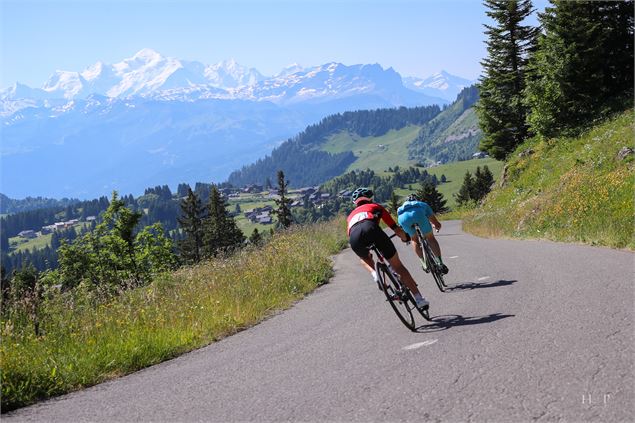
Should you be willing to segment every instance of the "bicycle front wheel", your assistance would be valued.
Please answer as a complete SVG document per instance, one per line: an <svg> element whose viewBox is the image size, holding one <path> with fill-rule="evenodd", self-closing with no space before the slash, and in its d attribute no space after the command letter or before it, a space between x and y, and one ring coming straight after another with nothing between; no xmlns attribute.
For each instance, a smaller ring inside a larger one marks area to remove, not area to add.
<svg viewBox="0 0 635 423"><path fill-rule="evenodd" d="M377 263L376 270L378 276L379 276L381 285L388 301L402 323L409 329L414 331L416 326L414 317L412 312L412 308L416 308L414 301L410 295L409 291L401 286L401 285L392 274L385 264Z"/></svg>

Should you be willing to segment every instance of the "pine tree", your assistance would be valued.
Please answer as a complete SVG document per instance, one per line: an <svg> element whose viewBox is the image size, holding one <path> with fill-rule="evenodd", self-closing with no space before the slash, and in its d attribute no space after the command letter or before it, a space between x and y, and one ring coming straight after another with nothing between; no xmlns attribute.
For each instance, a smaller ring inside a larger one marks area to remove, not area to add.
<svg viewBox="0 0 635 423"><path fill-rule="evenodd" d="M244 240L244 235L236 225L235 220L228 214L226 202L214 184L211 189L208 206L208 214L203 223L203 251L205 256L215 256L221 253L227 253L239 247Z"/></svg>
<svg viewBox="0 0 635 423"><path fill-rule="evenodd" d="M177 219L180 226L186 237L179 241L178 244L180 255L183 261L187 263L196 263L200 261L202 252L203 240L203 222L205 210L200 199L192 190L188 185L186 197L180 202L181 216Z"/></svg>
<svg viewBox="0 0 635 423"><path fill-rule="evenodd" d="M533 12L531 0L484 0L489 10L485 13L496 22L494 26L486 25L487 45L488 56L481 63L484 69L484 75L479 82L480 98L476 108L479 118L479 124L483 132L480 148L499 160L507 157L528 135L528 126L526 122L528 108L523 101L528 54L534 49L538 32L537 28L521 24L525 18Z"/></svg>
<svg viewBox="0 0 635 423"><path fill-rule="evenodd" d="M491 172L487 166L484 166L483 170L481 170L479 165L476 170L470 192L470 198L476 202L480 202L489 192L491 188L493 181L493 176Z"/></svg>
<svg viewBox="0 0 635 423"><path fill-rule="evenodd" d="M441 213L445 212L449 210L446 206L446 200L444 199L442 194L438 191L433 183L429 181L422 181L419 189L416 193L417 198L426 203L430 206L435 213Z"/></svg>
<svg viewBox="0 0 635 423"><path fill-rule="evenodd" d="M469 171L466 171L464 178L463 183L459 190L455 195L456 204L460 206L465 206L469 204L472 200L472 196L474 181L472 175Z"/></svg>
<svg viewBox="0 0 635 423"><path fill-rule="evenodd" d="M626 98L632 105L633 79L633 1L594 1L552 0L553 7L549 7L539 16L545 32L538 41L538 49L530 62L532 77L527 87L527 102L531 109L529 120L532 130L545 137L553 137L559 135L573 135L582 130L595 119L600 118L614 109L624 108Z"/></svg>
<svg viewBox="0 0 635 423"><path fill-rule="evenodd" d="M393 190L388 205L388 211L393 214L396 214L399 207L399 198Z"/></svg>
<svg viewBox="0 0 635 423"><path fill-rule="evenodd" d="M288 181L285 181L284 172L280 169L277 174L278 184L278 194L280 198L274 200L277 207L275 213L278 219L278 224L283 228L287 228L291 225L292 221L292 217L290 207L292 200L287 197L288 187Z"/></svg>
<svg viewBox="0 0 635 423"><path fill-rule="evenodd" d="M477 167L474 174L473 182L471 186L470 194L470 198L475 201L478 202L482 196L482 190L483 174L479 165Z"/></svg>
<svg viewBox="0 0 635 423"><path fill-rule="evenodd" d="M259 245L262 241L262 236L256 227L253 231L249 238L249 242L253 245Z"/></svg>

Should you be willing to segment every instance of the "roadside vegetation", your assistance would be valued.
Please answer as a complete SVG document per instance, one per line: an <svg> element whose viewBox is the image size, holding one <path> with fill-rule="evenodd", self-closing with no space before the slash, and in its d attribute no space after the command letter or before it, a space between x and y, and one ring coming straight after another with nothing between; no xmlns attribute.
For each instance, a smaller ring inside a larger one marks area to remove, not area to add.
<svg viewBox="0 0 635 423"><path fill-rule="evenodd" d="M632 153L628 154L628 147L632 148L633 140L635 113L631 110L598 126L579 137L571 138L564 137L545 140L532 139L519 146L507 164L502 187L491 192L483 206L473 211L464 220L464 229L477 235L551 239L559 241L578 242L621 248L635 248L634 230L635 226L635 214L633 196L635 189L635 163Z"/></svg>
<svg viewBox="0 0 635 423"><path fill-rule="evenodd" d="M531 1L506 2L495 0L486 0L487 14L495 22L486 29L488 57L483 61L484 72L479 85L481 97L477 105L479 124L483 133L480 148L495 158L507 161L499 187L486 197L486 201L464 220L464 229L479 235L545 238L555 240L609 246L635 248L633 237L635 218L633 199L635 170L633 166L633 0L610 2L606 1L586 2L555 0L538 17L540 27L522 25L533 9Z"/></svg>
<svg viewBox="0 0 635 423"><path fill-rule="evenodd" d="M2 370L2 410L7 411L46 398L92 385L174 357L187 351L201 347L250 326L287 307L328 280L332 273L330 257L345 245L343 222L337 221L305 226L297 226L275 234L268 242L242 250L230 256L220 256L158 276L146 286L122 292L118 295L102 295L85 284L61 294L51 287L44 293L37 309L38 337L34 329L33 308L27 303L3 316L0 355Z"/></svg>

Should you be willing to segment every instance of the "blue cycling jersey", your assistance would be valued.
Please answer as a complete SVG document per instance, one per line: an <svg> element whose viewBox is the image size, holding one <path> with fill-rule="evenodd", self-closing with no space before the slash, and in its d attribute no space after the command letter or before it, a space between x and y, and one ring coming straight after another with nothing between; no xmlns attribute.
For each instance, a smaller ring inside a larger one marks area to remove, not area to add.
<svg viewBox="0 0 635 423"><path fill-rule="evenodd" d="M428 219L435 213L427 203L419 201L406 201L398 209L398 223L411 237L415 235L415 230L413 226L415 223L418 224L423 235L432 232L432 227Z"/></svg>

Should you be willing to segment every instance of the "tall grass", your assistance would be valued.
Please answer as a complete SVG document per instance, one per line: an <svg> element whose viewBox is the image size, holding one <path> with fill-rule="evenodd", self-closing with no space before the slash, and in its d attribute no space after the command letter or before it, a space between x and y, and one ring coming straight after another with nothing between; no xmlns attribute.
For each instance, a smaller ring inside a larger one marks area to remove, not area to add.
<svg viewBox="0 0 635 423"><path fill-rule="evenodd" d="M621 248L635 248L635 211L633 195L635 191L635 162L632 157L620 160L617 156L622 147L633 147L635 113L631 110L601 124L579 137L544 140L532 139L519 148L507 165L508 182L505 187L496 189L488 196L484 205L465 218L463 226L465 230L478 235L533 238L545 238L558 241L577 242ZM519 152L528 150L534 152L520 157Z"/></svg>
<svg viewBox="0 0 635 423"><path fill-rule="evenodd" d="M346 243L342 222L338 221L291 229L279 234L261 248L242 251L228 258L216 259L162 276L149 286L126 292L113 300L103 302L81 287L70 294L56 295L46 301L42 309L40 326L44 335L37 338L26 320L2 320L2 343L0 350L2 373L2 410L7 411L47 398L101 382L171 358L229 335L258 322L275 312L288 306L330 278L332 270L330 256L340 250Z"/></svg>

